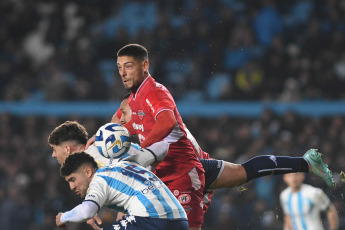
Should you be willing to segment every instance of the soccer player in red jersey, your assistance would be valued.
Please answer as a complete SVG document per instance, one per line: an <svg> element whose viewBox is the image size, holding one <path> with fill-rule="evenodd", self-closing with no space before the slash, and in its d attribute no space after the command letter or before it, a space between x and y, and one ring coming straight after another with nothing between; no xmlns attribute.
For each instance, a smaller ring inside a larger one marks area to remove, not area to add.
<svg viewBox="0 0 345 230"><path fill-rule="evenodd" d="M158 141L164 140L170 143L169 151L166 157L156 168L155 173L167 186L174 194L185 209L188 216L189 226L190 229L201 229L203 218L202 202L204 186L204 171L202 166L190 141L187 136L182 119L178 111L173 98L165 86L155 81L149 73L149 65L148 52L143 46L136 44L129 44L120 49L117 54L117 62L118 70L125 88L131 92L128 102L131 109L131 120L125 126L131 134L137 134L142 148L144 148Z"/></svg>
<svg viewBox="0 0 345 230"><path fill-rule="evenodd" d="M205 173L205 185L203 203L204 214L210 206L214 189L229 188L239 186L253 179L264 176L285 174L293 172L308 172L313 173L318 176L321 176L313 172L308 165L308 163L304 157L292 157L284 156L260 155L250 159L244 163L240 164L236 164L222 160L210 159L209 154L203 151L194 137L185 126L185 130L187 134L187 138L191 141L197 153L198 159L202 163ZM112 122L124 125L131 120L130 116L131 112L128 102L129 95L126 95L121 103L120 107L116 114L112 117ZM329 186L328 179L321 177ZM307 153L313 152L310 149ZM321 165L324 164L321 160Z"/></svg>
<svg viewBox="0 0 345 230"><path fill-rule="evenodd" d="M168 186L184 207L188 215L190 229L201 229L203 215L209 205L202 202L202 193L207 193L209 189L214 189L234 187L240 185L258 177L283 174L294 172L310 172L323 179L330 188L335 186L332 174L315 148L306 152L303 157L269 156L263 155L255 157L241 164L235 164L218 160L208 160L208 155L194 144L192 139L188 140L189 132L184 125L171 95L167 89L152 78L148 71L149 66L147 49L134 43L120 49L118 53L118 68L125 88L131 91L128 101L131 110L130 115L126 113L127 119L131 116L131 120L124 126L133 134L137 134L143 148L163 139L171 143L167 157L156 169L156 173ZM125 124L123 115L120 108L113 117L112 122ZM202 167L195 160L197 156L201 159ZM207 172L207 185L205 185L205 179L204 168ZM87 145L94 141L90 139Z"/></svg>

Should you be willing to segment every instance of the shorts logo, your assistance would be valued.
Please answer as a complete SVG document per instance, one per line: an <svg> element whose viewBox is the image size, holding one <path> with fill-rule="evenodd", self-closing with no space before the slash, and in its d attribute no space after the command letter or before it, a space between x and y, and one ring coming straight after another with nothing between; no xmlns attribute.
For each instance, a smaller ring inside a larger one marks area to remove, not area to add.
<svg viewBox="0 0 345 230"><path fill-rule="evenodd" d="M222 164L221 160L220 162L219 160L217 163L217 168L221 168Z"/></svg>
<svg viewBox="0 0 345 230"><path fill-rule="evenodd" d="M179 195L179 190L174 190L173 193L176 197L177 196Z"/></svg>
<svg viewBox="0 0 345 230"><path fill-rule="evenodd" d="M270 155L270 160L272 160L275 164L277 167L277 161L276 157L272 155L271 157Z"/></svg>
<svg viewBox="0 0 345 230"><path fill-rule="evenodd" d="M145 114L142 110L138 110L138 113L137 113L140 120L142 120L145 115Z"/></svg>
<svg viewBox="0 0 345 230"><path fill-rule="evenodd" d="M188 194L183 194L178 197L178 202L179 200L180 204L185 204L190 202L191 200L191 196Z"/></svg>

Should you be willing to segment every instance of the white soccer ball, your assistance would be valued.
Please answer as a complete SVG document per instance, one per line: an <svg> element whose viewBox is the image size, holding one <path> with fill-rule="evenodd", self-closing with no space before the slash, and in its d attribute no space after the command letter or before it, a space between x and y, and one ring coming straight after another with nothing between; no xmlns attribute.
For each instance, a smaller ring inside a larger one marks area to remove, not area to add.
<svg viewBox="0 0 345 230"><path fill-rule="evenodd" d="M95 139L95 145L98 149L102 156L109 158L119 158L126 154L131 146L130 135L126 128L119 124L111 123L107 123L99 128L96 134Z"/></svg>

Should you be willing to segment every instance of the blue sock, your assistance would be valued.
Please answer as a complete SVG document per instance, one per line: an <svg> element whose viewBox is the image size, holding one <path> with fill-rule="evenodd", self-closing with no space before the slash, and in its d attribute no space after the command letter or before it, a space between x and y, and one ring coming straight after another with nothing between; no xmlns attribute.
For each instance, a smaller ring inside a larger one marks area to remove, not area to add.
<svg viewBox="0 0 345 230"><path fill-rule="evenodd" d="M247 174L247 182L255 178L270 175L275 175L291 173L296 172L309 172L308 163L301 157L274 156L272 155L263 155L252 158L241 165L244 167Z"/></svg>

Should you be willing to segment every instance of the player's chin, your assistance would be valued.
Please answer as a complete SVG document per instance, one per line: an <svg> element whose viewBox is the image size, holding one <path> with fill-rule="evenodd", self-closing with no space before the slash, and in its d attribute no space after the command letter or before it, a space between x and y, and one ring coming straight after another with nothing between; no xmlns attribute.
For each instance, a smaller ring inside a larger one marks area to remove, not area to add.
<svg viewBox="0 0 345 230"><path fill-rule="evenodd" d="M123 84L126 90L131 90L132 86L133 85L128 84L128 82L123 82Z"/></svg>

